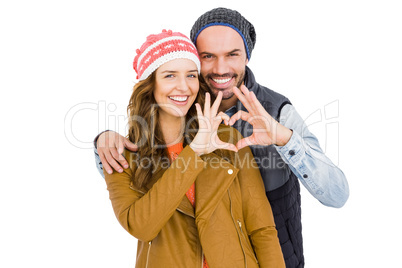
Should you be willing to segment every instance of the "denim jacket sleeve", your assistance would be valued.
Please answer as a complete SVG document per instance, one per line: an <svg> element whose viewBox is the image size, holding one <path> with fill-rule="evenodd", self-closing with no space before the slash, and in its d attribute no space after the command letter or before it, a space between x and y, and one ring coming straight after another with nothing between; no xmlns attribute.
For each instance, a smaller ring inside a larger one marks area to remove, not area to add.
<svg viewBox="0 0 402 268"><path fill-rule="evenodd" d="M98 153L96 147L94 147L94 151L95 157L96 167L103 178L104 178L103 167L103 166Z"/></svg>
<svg viewBox="0 0 402 268"><path fill-rule="evenodd" d="M345 204L349 196L349 188L347 180L344 174L324 153L319 144L318 140L308 129L303 120L292 105L288 104L282 108L280 119L280 123L293 131L292 137L286 145L282 146L275 146L278 152L293 172L312 195L323 204L327 206L339 208Z"/></svg>
<svg viewBox="0 0 402 268"><path fill-rule="evenodd" d="M105 132L110 130L107 130L100 133L95 137L94 142L94 151L96 167L103 178L104 178L103 166L101 161L97 150L96 143L100 135Z"/></svg>

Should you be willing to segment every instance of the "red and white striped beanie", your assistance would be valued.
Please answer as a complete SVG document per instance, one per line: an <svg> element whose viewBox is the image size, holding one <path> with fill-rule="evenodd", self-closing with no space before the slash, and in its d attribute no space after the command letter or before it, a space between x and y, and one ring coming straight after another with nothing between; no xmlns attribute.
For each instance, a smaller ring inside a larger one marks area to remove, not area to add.
<svg viewBox="0 0 402 268"><path fill-rule="evenodd" d="M199 73L200 73L200 62L197 50L196 48L189 38L179 32L175 32L163 30L161 34L153 34L148 36L145 43L140 47L142 48L136 50L137 54L134 59L133 66L137 74L137 79L140 81L145 79L158 68L165 63L175 59L179 59L179 58L192 60L196 65Z"/></svg>

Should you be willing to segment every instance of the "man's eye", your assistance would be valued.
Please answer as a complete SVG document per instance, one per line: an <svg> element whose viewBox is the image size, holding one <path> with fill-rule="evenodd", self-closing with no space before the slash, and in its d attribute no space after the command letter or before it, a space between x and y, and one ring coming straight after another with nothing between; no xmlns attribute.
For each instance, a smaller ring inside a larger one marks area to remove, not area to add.
<svg viewBox="0 0 402 268"><path fill-rule="evenodd" d="M204 59L208 59L212 58L212 55L204 55L203 57Z"/></svg>

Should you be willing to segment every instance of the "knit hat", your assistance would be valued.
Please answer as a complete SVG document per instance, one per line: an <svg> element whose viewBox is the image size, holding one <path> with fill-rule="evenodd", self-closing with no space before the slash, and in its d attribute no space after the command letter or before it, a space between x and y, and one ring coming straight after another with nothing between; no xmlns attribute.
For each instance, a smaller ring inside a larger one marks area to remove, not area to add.
<svg viewBox="0 0 402 268"><path fill-rule="evenodd" d="M190 37L195 45L199 34L207 27L220 25L230 27L238 32L242 38L245 45L246 50L247 54L247 58L250 59L252 51L255 45L256 41L256 33L253 25L247 20L237 11L225 8L216 8L207 12L200 16L193 26L190 33Z"/></svg>
<svg viewBox="0 0 402 268"><path fill-rule="evenodd" d="M179 32L175 32L163 30L161 34L152 34L147 37L145 43L140 47L142 48L136 50L137 54L134 59L133 66L137 74L137 79L140 81L144 80L158 68L165 63L175 59L188 59L193 61L196 65L199 73L200 73L200 60L196 48L189 38Z"/></svg>

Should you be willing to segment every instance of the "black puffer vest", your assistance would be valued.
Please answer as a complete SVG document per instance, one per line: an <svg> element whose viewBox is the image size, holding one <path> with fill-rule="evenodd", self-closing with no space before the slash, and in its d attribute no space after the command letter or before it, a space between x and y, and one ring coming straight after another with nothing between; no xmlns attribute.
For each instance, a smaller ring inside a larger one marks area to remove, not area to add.
<svg viewBox="0 0 402 268"><path fill-rule="evenodd" d="M266 188L266 193L272 207L279 238L287 268L299 268L304 267L304 262L302 238L301 213L301 208L300 187L298 179L281 157L277 152L274 146L250 146L258 165ZM254 76L250 69L246 66L246 72L245 85L250 91L254 92L256 96L268 113L278 121L282 107L290 102L287 98L271 90L256 83ZM247 122L240 120L235 123L234 127L245 137L250 136L253 131L253 127ZM238 100L237 109L247 111L243 105Z"/></svg>

